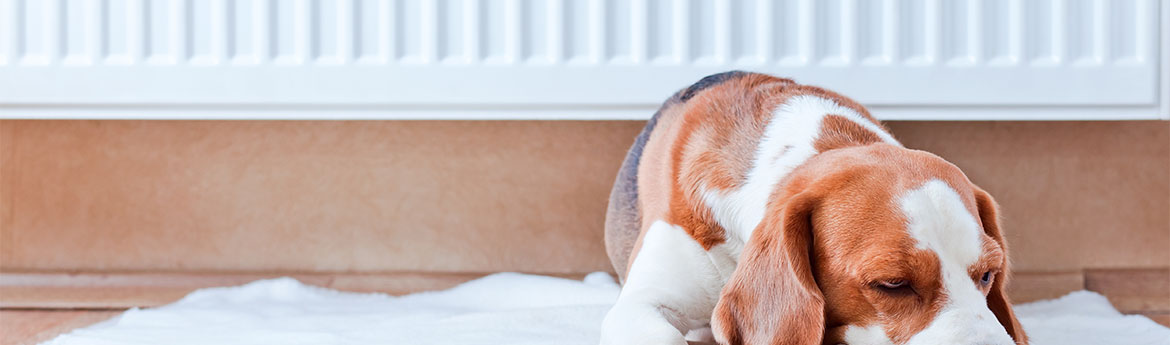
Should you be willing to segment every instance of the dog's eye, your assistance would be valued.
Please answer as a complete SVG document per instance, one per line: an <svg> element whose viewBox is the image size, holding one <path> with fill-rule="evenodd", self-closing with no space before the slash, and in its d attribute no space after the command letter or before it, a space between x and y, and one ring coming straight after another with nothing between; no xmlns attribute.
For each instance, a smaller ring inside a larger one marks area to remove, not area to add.
<svg viewBox="0 0 1170 345"><path fill-rule="evenodd" d="M883 292L891 294L907 294L913 292L909 283L903 279L894 279L890 280L885 280L874 283L875 288Z"/></svg>
<svg viewBox="0 0 1170 345"><path fill-rule="evenodd" d="M984 286L990 285L992 277L992 272L990 271L986 271L982 276L980 280L980 284Z"/></svg>

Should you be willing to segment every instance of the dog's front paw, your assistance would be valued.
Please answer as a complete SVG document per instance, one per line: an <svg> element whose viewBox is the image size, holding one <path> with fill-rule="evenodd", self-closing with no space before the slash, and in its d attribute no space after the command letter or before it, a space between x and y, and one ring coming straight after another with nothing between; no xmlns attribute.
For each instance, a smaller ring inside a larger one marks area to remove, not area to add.
<svg viewBox="0 0 1170 345"><path fill-rule="evenodd" d="M608 313L602 326L601 345L687 345L684 335L674 326L665 319L663 315L654 308L634 307L635 308L625 307L618 305Z"/></svg>

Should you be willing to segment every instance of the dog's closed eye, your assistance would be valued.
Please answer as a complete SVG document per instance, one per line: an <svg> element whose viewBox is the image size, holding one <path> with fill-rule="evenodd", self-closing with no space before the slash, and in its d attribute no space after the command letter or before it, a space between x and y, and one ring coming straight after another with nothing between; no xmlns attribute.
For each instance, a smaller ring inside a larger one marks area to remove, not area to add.
<svg viewBox="0 0 1170 345"><path fill-rule="evenodd" d="M888 279L876 281L870 285L877 290L884 293L897 296L913 294L914 290L908 280L904 279Z"/></svg>

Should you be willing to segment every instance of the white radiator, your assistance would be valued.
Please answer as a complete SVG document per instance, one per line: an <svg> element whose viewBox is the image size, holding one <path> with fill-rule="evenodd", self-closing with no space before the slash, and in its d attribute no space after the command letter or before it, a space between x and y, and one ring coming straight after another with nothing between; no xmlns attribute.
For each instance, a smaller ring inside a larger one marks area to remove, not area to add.
<svg viewBox="0 0 1170 345"><path fill-rule="evenodd" d="M835 89L872 107L883 119L1155 119L1170 116L1170 25L1170 0L545 0L0 0L0 116L7 118L91 118L552 119L644 119L674 91L708 74L733 69L765 72Z"/></svg>

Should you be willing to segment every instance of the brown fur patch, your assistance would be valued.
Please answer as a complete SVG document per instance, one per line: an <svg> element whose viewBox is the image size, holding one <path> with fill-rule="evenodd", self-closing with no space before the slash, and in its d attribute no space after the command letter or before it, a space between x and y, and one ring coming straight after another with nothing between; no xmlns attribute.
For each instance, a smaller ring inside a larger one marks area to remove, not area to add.
<svg viewBox="0 0 1170 345"><path fill-rule="evenodd" d="M756 148L770 117L771 110L775 105L775 91L793 83L789 80L758 74L747 74L709 88L695 95L684 106L678 136L672 144L670 167L674 174L670 198L670 222L683 228L707 250L727 240L725 230L715 221L702 199L703 188L730 190L742 184L753 163Z"/></svg>
<svg viewBox="0 0 1170 345"><path fill-rule="evenodd" d="M637 178L639 193L637 202L641 213L640 217L639 234L625 263L626 269L622 272L627 272L640 250L643 238L653 221L669 219L670 211L670 196L674 174L670 159L671 144L675 142L681 127L679 119L682 115L683 108L681 103L673 102L664 106L659 116L658 123L644 149L638 169Z"/></svg>
<svg viewBox="0 0 1170 345"><path fill-rule="evenodd" d="M713 313L712 328L719 342L730 345L757 344L781 344L800 345L821 343L824 331L824 298L818 288L811 267L809 250L813 241L811 227L812 212L821 201L817 195L800 194L787 196L784 203L772 203L753 240L745 248L732 280L728 282Z"/></svg>
<svg viewBox="0 0 1170 345"><path fill-rule="evenodd" d="M836 115L829 115L824 117L821 123L821 129L814 144L814 148L819 152L823 152L834 149L852 146L859 146L882 142L882 140L877 134L861 125L842 116Z"/></svg>

